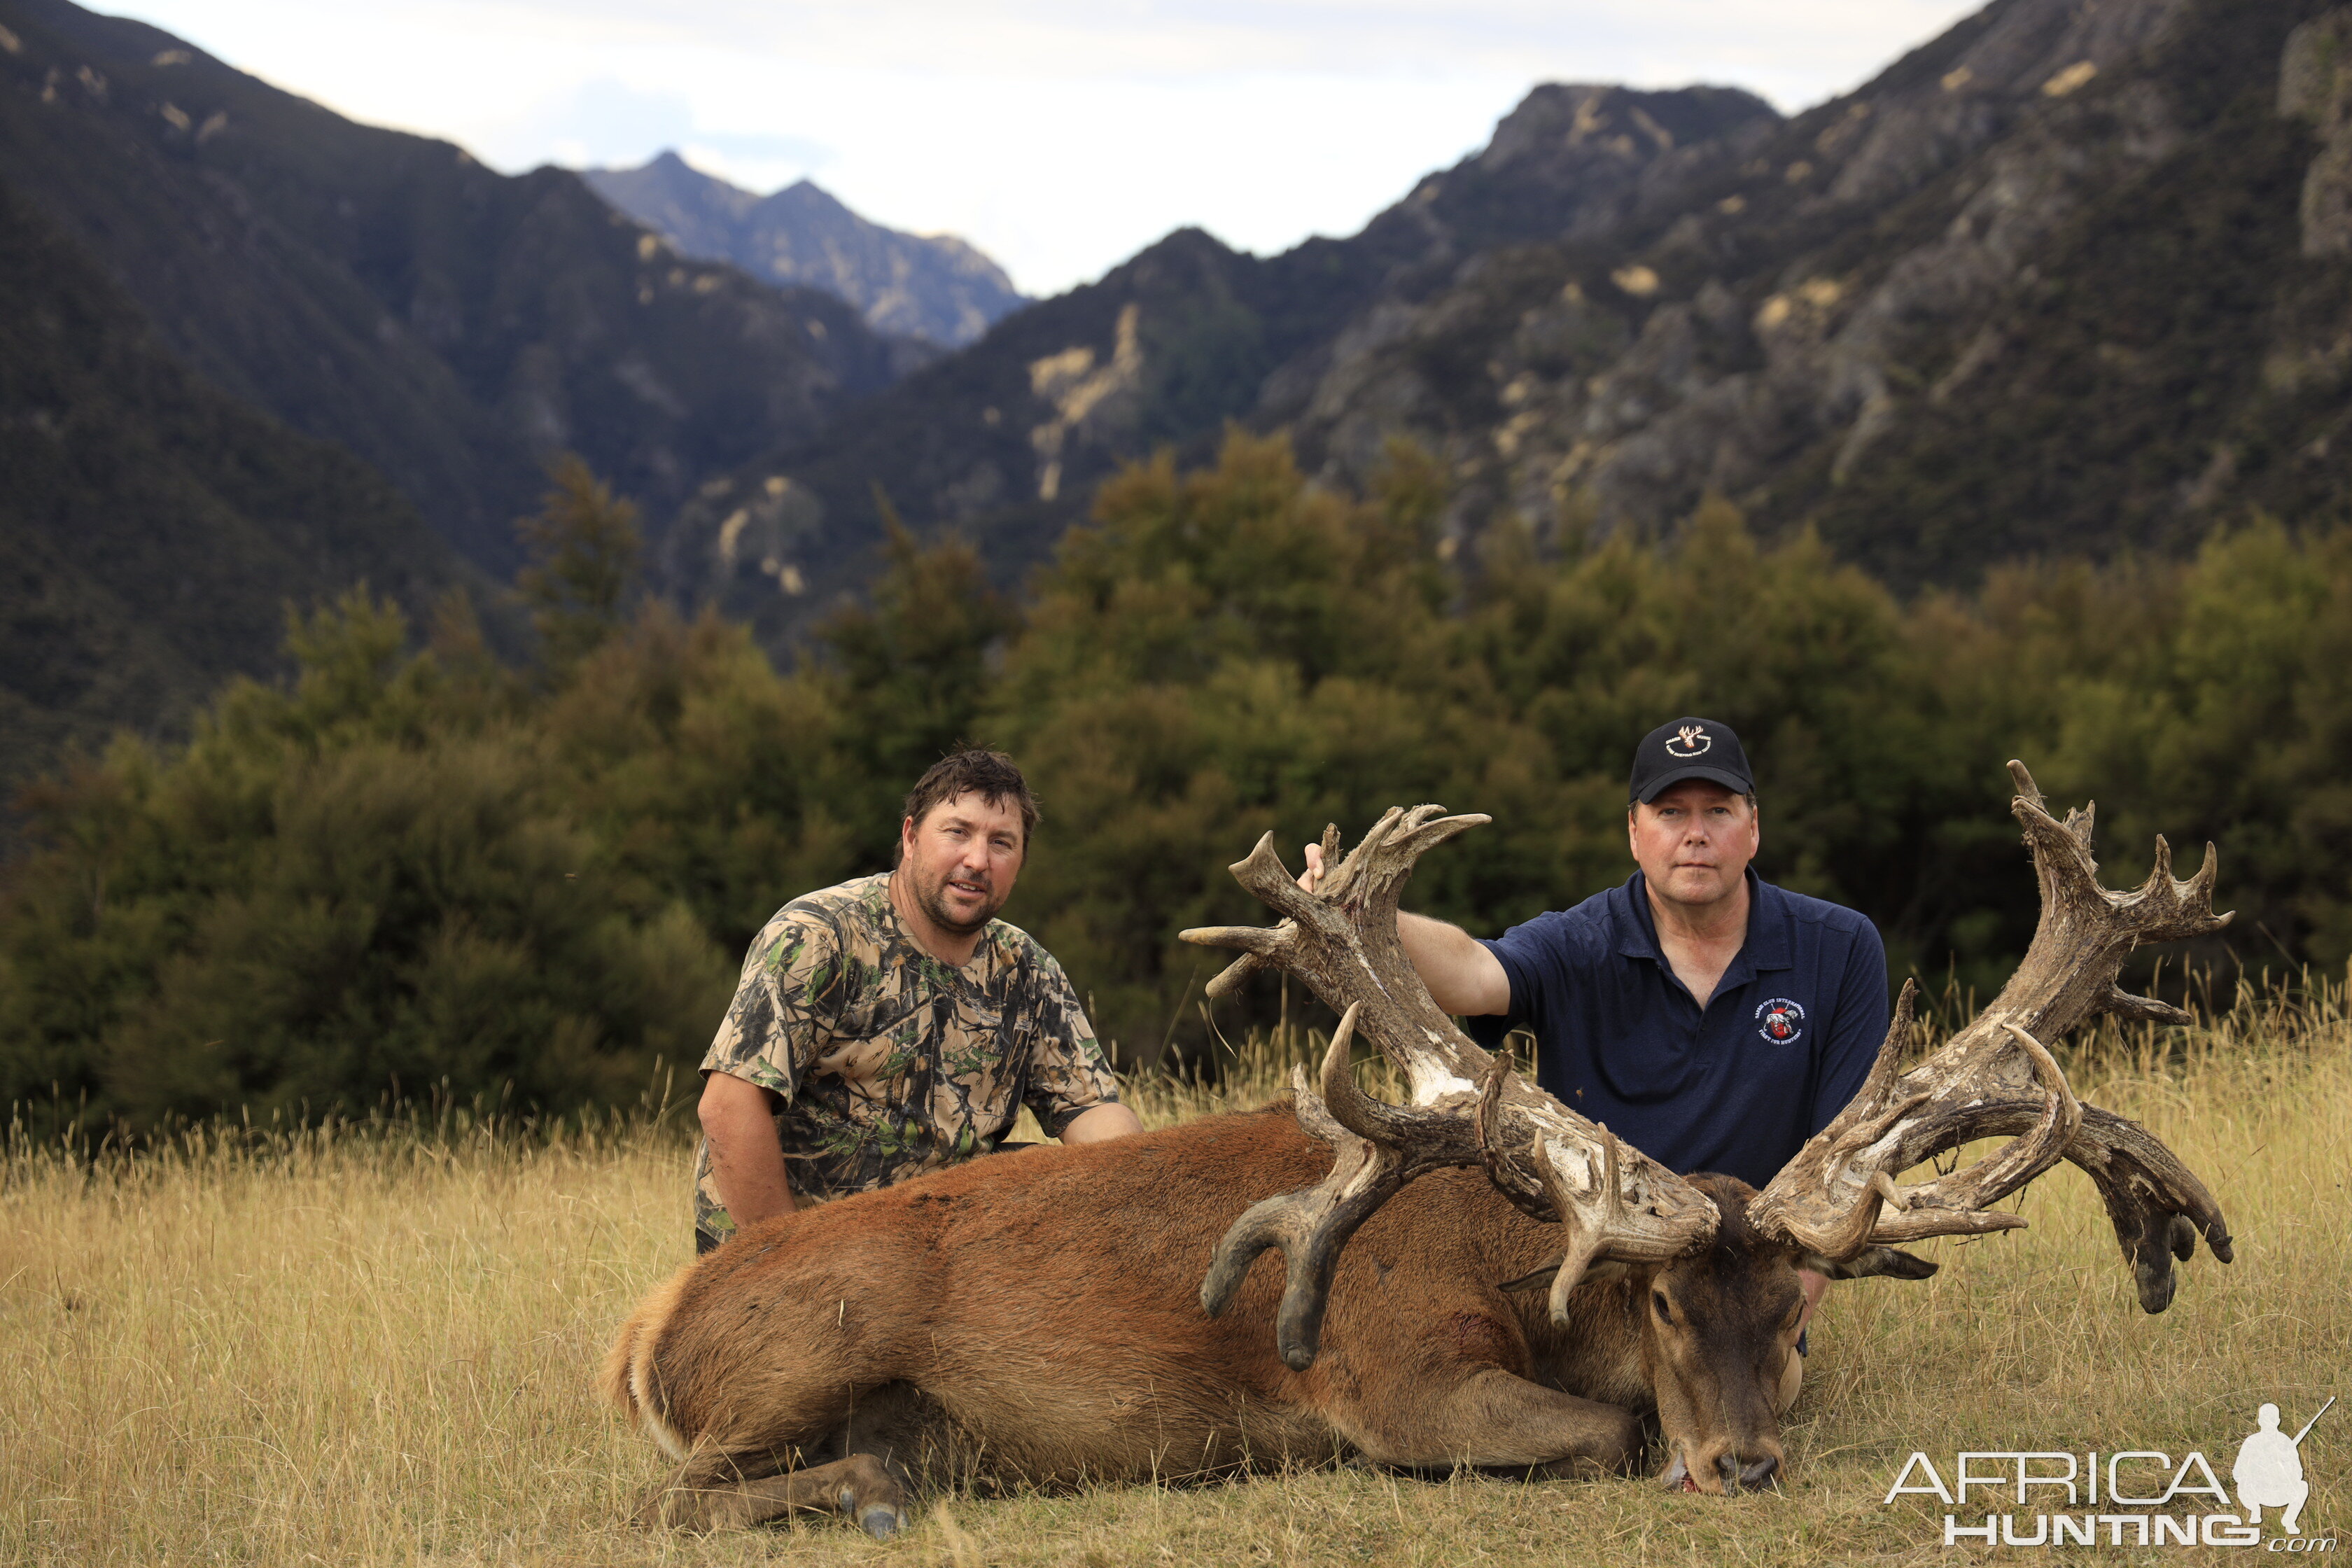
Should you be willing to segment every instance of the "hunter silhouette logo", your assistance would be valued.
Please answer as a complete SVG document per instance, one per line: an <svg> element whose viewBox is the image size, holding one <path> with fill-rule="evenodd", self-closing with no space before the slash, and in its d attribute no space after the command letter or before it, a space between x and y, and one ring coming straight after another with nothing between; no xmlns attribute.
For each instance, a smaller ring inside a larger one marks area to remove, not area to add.
<svg viewBox="0 0 2352 1568"><path fill-rule="evenodd" d="M1790 1044L1800 1037L1806 1015L1800 1003L1784 998L1774 998L1760 1005L1756 1013L1761 1037L1773 1044Z"/></svg>
<svg viewBox="0 0 2352 1568"><path fill-rule="evenodd" d="M1678 727L1677 738L1665 742L1665 750L1674 757L1685 760L1704 754L1711 748L1712 741L1700 725L1685 725Z"/></svg>
<svg viewBox="0 0 2352 1568"><path fill-rule="evenodd" d="M2303 1473L2300 1444L2336 1400L2333 1395L2292 1439L2279 1430L2280 1411L2276 1404L2262 1404L2257 1415L2258 1431L2248 1436L2240 1447L2231 1473L2247 1524L2259 1525L2264 1507L2283 1509L2279 1525L2289 1536L2301 1534L2299 1518L2311 1489Z"/></svg>

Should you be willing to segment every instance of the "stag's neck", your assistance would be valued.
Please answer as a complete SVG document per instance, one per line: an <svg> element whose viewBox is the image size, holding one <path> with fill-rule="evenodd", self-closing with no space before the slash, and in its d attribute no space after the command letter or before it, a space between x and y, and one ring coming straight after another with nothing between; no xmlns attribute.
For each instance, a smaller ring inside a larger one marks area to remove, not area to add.
<svg viewBox="0 0 2352 1568"><path fill-rule="evenodd" d="M1641 1412L1654 1406L1643 1342L1646 1273L1589 1280L1570 1295L1568 1324L1551 1322L1546 1289L1538 1289L1504 1293L1529 1349L1533 1380L1570 1393ZM1427 1178L1406 1191L1446 1215L1446 1223L1476 1257L1468 1266L1475 1275L1497 1284L1529 1274L1559 1257L1561 1227L1530 1219L1496 1191L1480 1171L1462 1170Z"/></svg>
<svg viewBox="0 0 2352 1568"><path fill-rule="evenodd" d="M1654 1407L1654 1400L1645 1365L1641 1306L1645 1287L1640 1279L1622 1278L1586 1282L1569 1297L1567 1325L1552 1323L1544 1291L1528 1292L1519 1309L1539 1370L1539 1380L1576 1394L1640 1412Z"/></svg>

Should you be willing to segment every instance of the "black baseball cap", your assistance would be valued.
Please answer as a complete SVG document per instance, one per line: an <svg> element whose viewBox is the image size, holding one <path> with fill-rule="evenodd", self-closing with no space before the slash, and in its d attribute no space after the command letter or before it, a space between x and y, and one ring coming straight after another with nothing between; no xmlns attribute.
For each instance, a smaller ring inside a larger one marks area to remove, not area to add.
<svg viewBox="0 0 2352 1568"><path fill-rule="evenodd" d="M1728 725L1703 718L1685 717L1660 726L1643 738L1637 749L1631 773L1629 804L1646 803L1673 784L1693 778L1713 782L1745 796L1754 795L1752 773L1739 739Z"/></svg>

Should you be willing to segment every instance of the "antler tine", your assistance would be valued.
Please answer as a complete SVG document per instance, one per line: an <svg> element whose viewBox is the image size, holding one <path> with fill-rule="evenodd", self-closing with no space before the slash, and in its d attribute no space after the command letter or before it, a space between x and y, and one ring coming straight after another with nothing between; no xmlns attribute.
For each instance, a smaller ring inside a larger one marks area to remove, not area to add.
<svg viewBox="0 0 2352 1568"><path fill-rule="evenodd" d="M2024 830L2042 893L2042 916L2025 958L1991 1005L1925 1062L1888 1083L1885 1050L1864 1091L1789 1163L1748 1206L1755 1224L1831 1258L1851 1257L1864 1245L2021 1227L2022 1217L1989 1209L2063 1159L2085 1169L2100 1187L2148 1311L2161 1311L2174 1294L2172 1258L2186 1259L2200 1232L2223 1262L2231 1257L2228 1230L2209 1193L2167 1148L2133 1123L2077 1101L2046 1045L2104 1011L2149 1022L2187 1022L2187 1015L2163 1003L2123 992L2116 983L2124 958L2139 943L2206 934L2228 921L2210 907L2218 866L2210 845L2195 879L2173 877L2168 845L2159 837L2151 875L2138 889L2118 893L2100 884L2090 851L2093 814L2087 806L2056 821L2022 763L2011 762L2014 813ZM1969 1167L1917 1188L1894 1189L1891 1178L1934 1154L1980 1137L2004 1134L2012 1141Z"/></svg>
<svg viewBox="0 0 2352 1568"><path fill-rule="evenodd" d="M1664 1259L1705 1245L1720 1219L1711 1200L1634 1150L1601 1146L1607 1135L1469 1041L1427 994L1401 944L1394 913L1402 887L1422 853L1488 818L1423 805L1387 812L1344 860L1331 865L1338 837L1327 831L1325 872L1310 895L1287 876L1267 836L1233 874L1286 919L1267 931L1232 927L1182 932L1186 940L1247 949L1253 955L1213 982L1213 994L1231 985L1255 960L1280 963L1345 1017L1322 1066L1319 1094L1298 1079L1300 1125L1335 1146L1334 1166L1320 1184L1263 1201L1242 1215L1220 1243L1202 1289L1203 1308L1217 1313L1230 1301L1257 1254L1282 1247L1289 1268L1276 1332L1281 1354L1296 1369L1312 1364L1337 1259L1351 1233L1409 1180L1445 1165L1484 1164L1495 1184L1528 1213L1567 1220L1601 1216L1573 1228L1587 1255ZM1387 1106L1362 1093L1348 1072L1346 1041L1360 1029L1412 1085L1410 1105Z"/></svg>
<svg viewBox="0 0 2352 1568"><path fill-rule="evenodd" d="M1623 1199L1620 1181L1619 1143L1603 1124L1598 1124L1601 1167L1591 1196L1583 1200L1563 1188L1550 1161L1538 1158L1532 1160L1543 1178L1547 1193L1569 1234L1569 1241L1548 1292L1548 1308L1554 1322L1564 1327L1569 1320L1568 1300L1592 1260L1607 1244L1622 1215ZM1530 1155L1540 1155L1540 1149L1530 1149Z"/></svg>
<svg viewBox="0 0 2352 1568"><path fill-rule="evenodd" d="M1990 1210L1990 1205L2029 1183L2060 1162L2081 1123L2082 1108L2054 1059L2042 1044L2012 1023L2001 1025L2030 1055L2045 1086L2042 1113L2033 1125L1998 1152L1935 1182L1900 1192L1894 1216L1882 1213L1868 1236L1870 1244L1894 1244L1950 1234L1976 1234L2023 1227L2022 1216Z"/></svg>
<svg viewBox="0 0 2352 1568"><path fill-rule="evenodd" d="M1276 1326L1277 1348L1286 1364L1302 1372L1315 1362L1332 1277L1347 1241L1398 1189L1430 1170L1478 1162L1478 1154L1459 1118L1381 1105L1355 1087L1347 1065L1361 1005L1349 1006L1325 1053L1320 1097L1307 1084L1303 1070L1293 1073L1297 1111L1301 1127L1335 1148L1334 1164L1325 1179L1315 1186L1265 1199L1242 1214L1220 1241L1200 1291L1203 1310L1217 1317L1229 1306L1257 1257L1270 1248L1281 1248L1288 1269Z"/></svg>

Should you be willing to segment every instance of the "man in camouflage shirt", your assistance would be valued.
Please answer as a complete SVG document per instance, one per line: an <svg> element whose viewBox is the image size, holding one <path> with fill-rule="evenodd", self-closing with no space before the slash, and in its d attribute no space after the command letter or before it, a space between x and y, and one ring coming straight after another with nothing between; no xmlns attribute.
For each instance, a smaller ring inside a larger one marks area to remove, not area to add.
<svg viewBox="0 0 2352 1568"><path fill-rule="evenodd" d="M708 1251L739 1228L801 1205L892 1184L994 1150L1025 1102L1048 1134L1074 1143L1139 1131L1061 966L1030 936L993 917L1012 890L1035 820L1035 804L1015 765L999 753L967 750L933 766L907 799L897 868L796 898L771 920L750 947L738 992L705 1059L696 1188L697 1250Z"/></svg>

